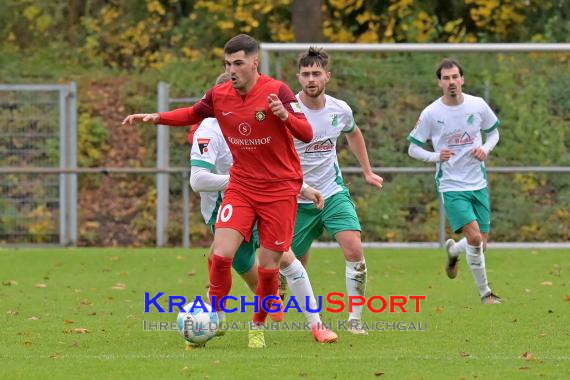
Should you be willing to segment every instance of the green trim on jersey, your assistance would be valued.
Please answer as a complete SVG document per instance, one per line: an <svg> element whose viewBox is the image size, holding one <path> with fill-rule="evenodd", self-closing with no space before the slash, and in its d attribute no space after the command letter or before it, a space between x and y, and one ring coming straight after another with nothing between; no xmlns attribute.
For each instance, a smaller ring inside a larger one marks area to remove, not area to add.
<svg viewBox="0 0 570 380"><path fill-rule="evenodd" d="M211 171L215 169L215 165L212 164L208 162L201 160L191 160L191 166L203 167Z"/></svg>
<svg viewBox="0 0 570 380"><path fill-rule="evenodd" d="M356 123L353 121L351 128L347 131L340 131L343 133L351 133L355 131L356 127Z"/></svg>
<svg viewBox="0 0 570 380"><path fill-rule="evenodd" d="M500 126L500 120L497 120L493 126L488 129L482 131L486 132L484 133L489 133L496 129Z"/></svg>
<svg viewBox="0 0 570 380"><path fill-rule="evenodd" d="M344 182L339 168L335 162L334 166L335 170L335 182L344 189L346 189L346 186Z"/></svg>
<svg viewBox="0 0 570 380"><path fill-rule="evenodd" d="M414 143L414 144L419 146L423 148L426 148L428 144L417 139L410 135L408 135L407 139L410 143Z"/></svg>
<svg viewBox="0 0 570 380"><path fill-rule="evenodd" d="M441 163L438 163L437 166L437 171L438 169L436 176L435 181L436 179L436 188L439 193L440 184L440 180L443 175L443 172Z"/></svg>
<svg viewBox="0 0 570 380"><path fill-rule="evenodd" d="M483 176L486 182L488 183L488 176L487 171L485 166L481 163L480 167L483 174Z"/></svg>
<svg viewBox="0 0 570 380"><path fill-rule="evenodd" d="M214 209L210 218L210 219L207 224L211 226L212 226L216 223L219 208L222 202L222 193L218 191L218 195Z"/></svg>

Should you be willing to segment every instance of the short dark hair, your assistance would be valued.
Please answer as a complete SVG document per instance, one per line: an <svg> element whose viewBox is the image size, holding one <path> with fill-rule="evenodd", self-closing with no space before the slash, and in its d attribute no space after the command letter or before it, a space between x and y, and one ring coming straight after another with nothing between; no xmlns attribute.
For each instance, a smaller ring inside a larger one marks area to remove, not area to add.
<svg viewBox="0 0 570 380"><path fill-rule="evenodd" d="M259 44L257 40L250 36L246 34L239 34L230 39L224 46L224 54L233 54L243 50L246 55L250 55L259 51Z"/></svg>
<svg viewBox="0 0 570 380"><path fill-rule="evenodd" d="M329 69L329 57L323 48L311 47L307 51L301 54L298 59L298 68L305 67L309 67L315 65L327 70Z"/></svg>
<svg viewBox="0 0 570 380"><path fill-rule="evenodd" d="M462 67L456 60L448 58L444 58L441 62L438 67L436 73L437 78L441 80L441 73L442 69L450 69L456 66L459 70L460 76L463 76L463 69Z"/></svg>

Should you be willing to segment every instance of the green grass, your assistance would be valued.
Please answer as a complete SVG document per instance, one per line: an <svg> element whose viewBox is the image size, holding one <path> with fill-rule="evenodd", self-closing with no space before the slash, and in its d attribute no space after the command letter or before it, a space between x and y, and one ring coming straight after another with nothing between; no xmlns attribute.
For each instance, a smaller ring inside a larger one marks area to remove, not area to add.
<svg viewBox="0 0 570 380"><path fill-rule="evenodd" d="M266 350L247 349L247 332L229 332L225 337L209 342L206 348L186 351L181 337L175 332L142 331L143 321L175 321L175 314L143 313L144 292L192 296L204 293L207 281L204 250L148 249L1 249L0 256L0 317L4 321L0 334L0 378L80 379L251 378L328 378L453 379L570 378L570 323L569 252L561 250L494 251L488 254L487 267L495 291L505 299L505 304L496 306L481 305L475 286L463 259L457 280L448 280L443 272L444 254L441 250L367 250L369 281L367 295L426 294L420 314L365 314L365 321L423 322L427 324L427 331L372 331L366 338L339 331L339 343L332 345L317 345L308 332L266 332ZM323 295L331 291L344 291L344 265L339 250L314 250L308 270L316 294ZM233 294L249 294L241 280L234 277ZM328 322L346 318L346 313L336 315L328 313L324 316ZM248 321L248 315L231 315L231 321ZM288 321L303 321L302 315L286 315ZM82 328L88 329L88 333L73 332ZM523 358L523 353L531 353L530 360Z"/></svg>

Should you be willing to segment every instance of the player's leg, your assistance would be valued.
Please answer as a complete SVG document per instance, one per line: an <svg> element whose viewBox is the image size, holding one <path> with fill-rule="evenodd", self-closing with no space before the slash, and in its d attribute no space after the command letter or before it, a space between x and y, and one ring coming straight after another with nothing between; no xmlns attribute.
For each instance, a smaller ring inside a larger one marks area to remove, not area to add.
<svg viewBox="0 0 570 380"><path fill-rule="evenodd" d="M446 217L451 228L456 233L461 233L466 225L476 220L476 216L474 212L467 192L445 192L440 194L444 206ZM448 239L445 243L445 248L447 255L447 261L445 269L448 277L452 279L456 277L459 269L459 257L462 252L467 252L468 240L466 236L457 242L452 239Z"/></svg>
<svg viewBox="0 0 570 380"><path fill-rule="evenodd" d="M280 265L280 272L285 276L293 295L311 326L312 332L315 340L321 343L330 343L335 342L338 338L335 333L325 328L323 325L318 312L311 312L307 310L307 304L311 310L316 310L318 306L313 291L308 274L302 264L295 256L292 250L289 250L283 254Z"/></svg>
<svg viewBox="0 0 570 380"><path fill-rule="evenodd" d="M278 274L282 254L290 248L294 229L295 217L297 209L296 196L291 196L269 202L255 204L255 210L258 217L258 229L260 244L258 263L258 285L255 293L258 298L258 312L254 313L249 336L249 348L264 348L265 344L263 333L257 326L265 322L268 312L263 308L264 304L268 310L276 311L275 306L271 300L267 301L269 297L277 297L278 291Z"/></svg>
<svg viewBox="0 0 570 380"><path fill-rule="evenodd" d="M220 302L221 298L228 295L230 291L232 281L231 268L234 257L243 240L249 241L255 220L255 212L251 206L240 193L228 188L218 214L213 245L213 255L210 273L210 284L209 289L211 301L215 295L215 301L212 306L218 313L220 320L225 320L225 314L221 311Z"/></svg>
<svg viewBox="0 0 570 380"><path fill-rule="evenodd" d="M481 237L481 263L482 261L481 269L484 274L485 280L487 280L486 267L486 252L488 237L490 231L491 219L489 196L487 188L486 188L472 192L472 202L474 211L476 215ZM481 295L481 302L485 304L500 304L501 300L490 288L487 282L484 294Z"/></svg>
<svg viewBox="0 0 570 380"><path fill-rule="evenodd" d="M348 296L365 296L365 292L367 281L367 271L361 239L361 226L358 219L355 206L347 189L332 196L326 200L323 212L323 220L325 227L329 233L339 244L344 254L345 260L345 279L347 292ZM349 331L355 334L367 335L367 332L361 328L363 306L354 306L352 312L349 311Z"/></svg>
<svg viewBox="0 0 570 380"><path fill-rule="evenodd" d="M300 203L298 206L295 223L294 234L291 249L306 269L309 257L309 251L313 241L321 236L324 230L324 225L322 219L322 211L316 208L313 203Z"/></svg>

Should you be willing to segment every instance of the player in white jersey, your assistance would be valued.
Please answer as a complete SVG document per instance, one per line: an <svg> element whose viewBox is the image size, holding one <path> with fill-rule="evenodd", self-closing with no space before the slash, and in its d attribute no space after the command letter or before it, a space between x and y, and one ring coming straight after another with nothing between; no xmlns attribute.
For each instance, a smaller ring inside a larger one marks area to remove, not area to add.
<svg viewBox="0 0 570 380"><path fill-rule="evenodd" d="M439 85L443 92L442 96L423 110L415 127L408 137L410 143L409 156L423 161L436 163L436 185L444 206L447 220L455 233L462 233L466 236L458 242L448 239L445 244L448 257L446 271L449 278L455 278L457 274L459 256L461 252L466 252L466 259L478 287L482 304L501 304L501 299L492 292L487 279L485 264L485 254L491 220L486 170L484 162L499 140L498 127L500 123L495 114L483 99L461 92L464 81L463 70L459 63L450 59L444 59L436 71ZM428 139L432 142L434 153L425 149ZM486 136L484 145L481 131L485 132Z"/></svg>
<svg viewBox="0 0 570 380"><path fill-rule="evenodd" d="M331 76L328 56L324 49L311 48L299 57L299 68L298 79L302 89L297 98L304 114L313 128L314 137L310 144L295 140L295 147L300 158L305 183L320 191L325 199L325 204L322 210L317 209L309 200L300 197L299 201L292 248L296 256L306 265L311 244L326 229L329 235L338 242L345 256L345 273L347 293L350 296L364 296L367 279L367 270L361 240L361 228L353 201L341 175L336 154L336 142L341 134L345 134L350 148L360 162L366 181L378 189L382 187L383 179L372 172L364 140L360 129L356 126L351 108L343 101L325 94L325 87ZM361 328L362 306L357 306L349 313L348 324L350 332L364 335L368 333Z"/></svg>
<svg viewBox="0 0 570 380"><path fill-rule="evenodd" d="M191 174L190 183L194 191L200 192L201 202L201 210L205 221L213 231L223 193L229 181L229 172L233 162L230 151L219 126L215 118L208 118L203 121L192 137L191 166ZM282 256L280 268L311 327L315 340L321 343L331 343L336 341L338 337L335 333L325 328L318 313L307 312L305 299L309 297L311 310L315 310L317 305L308 275L300 261L290 251ZM257 286L257 274L256 251L260 245L255 228L251 240L242 243L235 256L231 266L240 274L254 293ZM321 208L323 200L319 192L311 187L304 185L301 193ZM263 339L262 333L250 337L250 347L254 346L252 339ZM217 83L229 80L229 76L223 74L218 78ZM277 313L270 313L269 316L275 319ZM278 318L282 320L282 311Z"/></svg>

